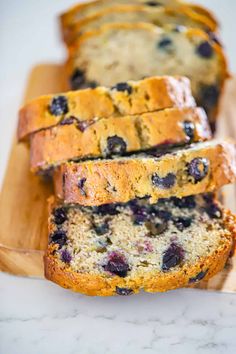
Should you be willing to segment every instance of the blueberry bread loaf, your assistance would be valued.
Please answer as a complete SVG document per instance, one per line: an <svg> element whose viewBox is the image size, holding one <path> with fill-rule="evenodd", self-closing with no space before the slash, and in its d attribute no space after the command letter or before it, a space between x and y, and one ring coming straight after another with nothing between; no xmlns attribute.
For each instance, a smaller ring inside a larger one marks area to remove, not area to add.
<svg viewBox="0 0 236 354"><path fill-rule="evenodd" d="M35 171L47 169L53 167L69 160L74 160L103 157L114 155L124 155L131 152L150 149L158 146L183 145L192 142L197 142L211 139L211 134L206 114L201 108L171 108L154 112L137 115L125 116L117 118L101 119L89 123L76 121L72 119L64 125L58 125L52 128L37 132L31 136L30 145L31 169Z"/></svg>
<svg viewBox="0 0 236 354"><path fill-rule="evenodd" d="M193 95L199 105L205 109L213 126L215 121L219 100L227 74L226 61L221 47L212 40L206 33L199 29L188 29L184 27L178 28L169 26L161 28L147 23L126 23L120 24L116 23L103 25L100 29L85 33L78 38L70 49L66 68L71 87L78 88L88 85L91 81L96 85L114 86L118 81L138 80L144 77L159 75L183 75L188 77L191 81Z"/></svg>
<svg viewBox="0 0 236 354"><path fill-rule="evenodd" d="M152 23L159 26L164 26L167 24L171 24L178 27L179 25L194 28L200 28L212 34L215 29L215 24L205 16L194 13L188 6L182 7L180 11L173 7L164 6L154 7L143 5L131 5L127 4L125 5L114 5L100 11L92 15L82 18L64 29L63 34L65 42L69 45L83 33L94 29L98 29L101 25L108 23L127 22L145 22Z"/></svg>
<svg viewBox="0 0 236 354"><path fill-rule="evenodd" d="M46 278L65 288L85 294L105 296L114 295L129 295L133 293L137 293L142 289L148 292L162 292L181 287L191 286L203 279L207 280L223 269L232 248L233 240L235 236L235 217L225 210L215 201L211 195L207 194L179 199L175 198L159 200L156 204L150 205L144 200L135 200L125 204L112 204L99 207L64 206L51 201L51 214L49 220L49 245L44 259Z"/></svg>
<svg viewBox="0 0 236 354"><path fill-rule="evenodd" d="M61 23L62 32L65 33L67 29L70 29L76 23L84 18L89 17L96 16L97 13L101 11L108 11L115 6L120 5L125 6L138 5L142 5L149 9L153 11L156 9L161 9L166 7L170 7L179 13L183 13L188 12L192 17L199 18L200 15L204 20L206 24L206 28L209 28L214 31L218 28L218 23L212 13L202 6L185 3L180 1L172 0L156 0L152 1L140 0L130 0L127 5L127 0L99 0L97 1L91 1L84 3L80 3L72 7L67 11L61 15L60 19Z"/></svg>
<svg viewBox="0 0 236 354"><path fill-rule="evenodd" d="M112 159L97 160L74 163L72 162L61 165L54 173L54 181L56 194L67 203L78 203L82 205L91 206L119 202L125 202L137 198L149 197L149 201L152 203L156 202L159 198L167 198L173 196L180 197L207 192L213 191L228 183L232 183L235 179L236 175L236 149L232 142L211 141L193 144L189 147L174 149L170 152L164 153L163 149L151 151L134 155Z"/></svg>
<svg viewBox="0 0 236 354"><path fill-rule="evenodd" d="M195 107L195 102L192 96L189 79L182 77L175 77L164 76L148 78L137 82L133 81L118 84L111 88L100 87L55 95L42 96L31 101L22 108L19 113L18 134L18 139L20 140L39 130L54 126L58 124L66 124L70 122L72 117L80 122L92 121L96 118L104 118L120 116L132 114L139 114L174 107ZM74 74L74 79L73 84L83 84L83 73L78 70Z"/></svg>

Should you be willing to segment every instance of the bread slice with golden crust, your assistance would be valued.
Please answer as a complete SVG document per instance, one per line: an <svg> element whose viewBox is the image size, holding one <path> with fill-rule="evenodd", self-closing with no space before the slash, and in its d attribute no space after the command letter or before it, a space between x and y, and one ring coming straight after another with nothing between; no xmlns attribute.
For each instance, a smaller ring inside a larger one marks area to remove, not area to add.
<svg viewBox="0 0 236 354"><path fill-rule="evenodd" d="M106 119L98 119L89 123L76 121L72 119L62 125L58 125L54 127L37 132L31 136L30 145L30 162L32 171L37 171L51 168L69 160L84 160L90 158L94 158L107 157L113 155L121 156L131 152L143 151L157 146L161 147L182 145L211 139L211 133L206 114L201 108L171 108L154 112L128 116L118 117Z"/></svg>
<svg viewBox="0 0 236 354"><path fill-rule="evenodd" d="M149 201L152 203L156 202L159 198L167 198L173 196L179 197L208 192L215 190L226 184L231 183L235 180L236 174L236 151L234 143L226 141L220 141L214 140L212 141L193 144L188 147L174 149L169 152L164 153L163 149L157 150L150 152L112 159L97 160L74 163L72 162L61 165L54 173L54 179L55 191L58 196L67 203L77 203L90 206L105 204L109 203L124 202L137 198L149 197Z"/></svg>
<svg viewBox="0 0 236 354"><path fill-rule="evenodd" d="M39 130L51 127L64 122L68 122L72 117L80 122L89 121L99 118L106 118L127 115L140 114L173 107L195 107L195 102L192 96L189 79L182 77L161 76L144 79L140 81L129 81L125 83L121 83L111 88L101 87L58 94L42 96L29 102L19 110L18 135L19 140L26 138L31 134Z"/></svg>
<svg viewBox="0 0 236 354"><path fill-rule="evenodd" d="M179 30L172 26L158 27L148 23L114 23L103 25L99 29L84 33L73 44L69 50L66 68L69 83L71 88L84 88L92 82L98 85L111 86L120 81L135 80L145 77L159 75L182 75L190 78L193 95L199 105L205 109L214 128L216 116L218 111L219 100L228 74L226 60L222 48L209 37L207 33L199 29L190 29L182 26Z"/></svg>
<svg viewBox="0 0 236 354"><path fill-rule="evenodd" d="M145 201L136 200L124 205L109 205L91 208L76 206L66 206L55 203L54 198L50 201L49 234L49 244L44 260L46 278L65 288L88 295L98 296L125 295L136 293L143 289L148 292L162 292L182 287L192 286L202 279L207 280L223 269L232 248L236 234L236 218L216 202L211 195L200 195L180 199L174 198L162 200L152 206Z"/></svg>

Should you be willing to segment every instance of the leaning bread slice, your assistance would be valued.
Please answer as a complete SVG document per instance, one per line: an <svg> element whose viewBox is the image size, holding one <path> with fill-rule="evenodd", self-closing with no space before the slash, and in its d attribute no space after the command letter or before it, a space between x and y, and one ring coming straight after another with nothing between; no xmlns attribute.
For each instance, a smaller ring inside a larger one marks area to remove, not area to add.
<svg viewBox="0 0 236 354"><path fill-rule="evenodd" d="M131 152L150 149L159 146L183 145L192 142L197 142L211 139L211 134L206 113L200 108L171 108L165 110L139 115L124 116L119 118L99 119L88 124L84 121L83 123L73 120L64 125L58 125L52 128L37 132L31 136L30 145L31 169L35 171L49 169L69 160L78 160L91 158L106 157L113 155L117 155L121 156Z"/></svg>
<svg viewBox="0 0 236 354"><path fill-rule="evenodd" d="M91 206L109 203L122 202L127 202L135 198L141 198L148 197L151 203L155 202L160 198L167 198L171 196L181 197L193 194L197 194L212 191L226 184L234 181L236 176L236 149L233 143L226 141L218 141L212 141L193 144L189 147L177 149L171 151L164 154L163 149L157 151L112 159L97 160L74 163L73 162L64 164L56 169L54 176L55 188L56 194L67 203L76 203Z"/></svg>
<svg viewBox="0 0 236 354"><path fill-rule="evenodd" d="M100 87L53 95L42 96L31 101L21 108L19 113L18 132L18 139L23 139L36 131L60 124L65 124L73 118L79 121L92 121L96 118L105 118L131 114L139 114L172 107L195 107L195 102L191 93L190 84L189 79L182 77L161 76L144 79L140 81L130 81L125 83L121 83L112 88ZM83 80L82 76L79 81Z"/></svg>
<svg viewBox="0 0 236 354"><path fill-rule="evenodd" d="M84 33L73 44L69 51L69 55L66 67L68 79L72 88L78 88L86 86L92 81L98 85L112 86L121 81L136 80L149 76L162 75L183 75L189 77L191 81L193 95L199 105L205 109L213 126L215 122L221 92L228 74L225 57L222 48L217 44L203 31L199 29L189 29L181 26L181 30L171 26L158 27L148 23L105 24L99 29Z"/></svg>
<svg viewBox="0 0 236 354"><path fill-rule="evenodd" d="M196 18L202 17L206 23L206 27L214 31L217 29L218 25L217 21L214 16L210 11L203 7L198 5L190 4L181 1L171 0L145 1L147 0L130 0L127 5L127 0L100 0L96 1L89 1L84 3L80 3L72 7L64 13L60 17L62 31L64 33L79 21L87 17L94 16L99 12L108 10L118 5L126 6L137 5L142 5L151 10L154 11L161 8L170 7L175 10L179 13L185 13L186 11L191 14L191 16Z"/></svg>
<svg viewBox="0 0 236 354"><path fill-rule="evenodd" d="M82 18L64 29L63 32L64 41L69 45L83 33L98 28L102 25L107 23L126 22L146 22L154 24L154 25L163 26L170 24L177 26L184 26L194 28L200 28L210 33L215 30L214 24L205 16L196 14L189 6L182 6L181 11L175 8L177 7L166 6L152 7L144 5L135 5L125 4L123 5L114 5L99 11L94 14Z"/></svg>
<svg viewBox="0 0 236 354"><path fill-rule="evenodd" d="M123 205L112 204L94 208L75 206L64 206L50 201L51 211L49 221L49 245L44 260L46 278L65 288L85 294L90 295L108 296L113 295L128 295L138 292L143 289L148 292L162 292L182 287L191 286L203 279L207 280L223 269L231 250L236 233L235 226L235 217L223 208L209 195L199 195L180 199L174 198L162 200L152 206L145 201L135 200Z"/></svg>

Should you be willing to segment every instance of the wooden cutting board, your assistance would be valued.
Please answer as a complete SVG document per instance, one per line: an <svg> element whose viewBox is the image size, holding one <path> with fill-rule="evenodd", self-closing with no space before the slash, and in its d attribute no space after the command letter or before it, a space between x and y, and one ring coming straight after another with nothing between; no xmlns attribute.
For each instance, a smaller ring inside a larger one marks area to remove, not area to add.
<svg viewBox="0 0 236 354"><path fill-rule="evenodd" d="M53 193L50 181L44 181L29 172L29 152L27 147L23 144L17 144L14 139L0 197L0 270L17 275L36 277L43 277L43 254L47 244L47 198ZM63 68L58 65L39 65L33 69L30 75L24 99L24 102L43 94L63 92L64 87ZM219 123L218 136L223 137L227 136L236 137L236 118L234 121L234 111L236 104L236 79L231 79L228 83L223 97ZM222 272L207 283L203 283L198 287L209 290L217 290L227 292L236 292L236 255ZM225 205L236 212L236 193L235 186L227 186L225 189Z"/></svg>

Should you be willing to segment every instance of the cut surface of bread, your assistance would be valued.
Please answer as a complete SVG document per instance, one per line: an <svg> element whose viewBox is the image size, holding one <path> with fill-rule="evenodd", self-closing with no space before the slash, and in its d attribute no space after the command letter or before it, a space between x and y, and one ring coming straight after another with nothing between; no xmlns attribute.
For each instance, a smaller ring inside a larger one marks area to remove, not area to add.
<svg viewBox="0 0 236 354"><path fill-rule="evenodd" d="M180 145L207 140L211 139L211 134L206 113L200 108L172 108L164 110L137 115L118 117L106 119L98 119L90 123L73 120L66 124L54 126L55 127L37 132L31 136L30 145L31 169L35 171L43 169L49 169L69 160L83 160L91 158L107 157L113 155L117 155L121 156L128 153L162 146L164 147L169 146Z"/></svg>
<svg viewBox="0 0 236 354"><path fill-rule="evenodd" d="M191 81L193 95L199 105L205 109L213 126L218 108L219 98L228 75L226 61L221 47L217 44L203 31L199 29L188 29L182 26L179 30L170 26L161 28L147 23L116 23L103 25L100 29L85 33L78 38L70 49L66 69L71 87L83 87L91 83L99 85L112 86L121 81L134 80L139 80L140 78L158 75L180 75L187 76Z"/></svg>
<svg viewBox="0 0 236 354"><path fill-rule="evenodd" d="M121 83L112 88L99 87L53 95L42 96L31 101L21 108L19 113L18 134L18 138L20 141L36 131L60 124L65 124L70 122L71 118L81 121L92 121L97 118L104 118L134 114L139 114L174 107L195 107L195 102L192 96L189 79L182 77L173 77L164 76L148 78L138 81L130 81L125 83Z"/></svg>
<svg viewBox="0 0 236 354"><path fill-rule="evenodd" d="M193 144L188 147L172 149L170 152L166 152L161 149L138 154L127 157L121 157L113 159L104 159L81 162L69 162L58 167L54 173L54 179L55 191L58 196L67 203L77 203L92 206L117 202L125 202L137 198L149 197L149 202L154 203L160 198L167 198L173 196L179 197L208 192L215 190L226 184L231 183L235 180L236 174L236 153L235 146L232 142L212 140L212 141Z"/></svg>
<svg viewBox="0 0 236 354"><path fill-rule="evenodd" d="M73 6L69 10L62 14L60 18L61 22L62 32L63 32L68 28L70 28L76 23L83 18L96 15L97 12L101 11L105 11L118 5L126 6L137 5L142 5L149 9L154 11L161 8L170 7L174 9L180 13L184 13L186 11L191 14L192 17L198 17L200 16L204 18L207 25L206 27L210 27L210 29L214 31L217 29L218 25L217 21L212 13L204 7L179 1L173 0L145 1L147 0L132 0L128 2L128 5L126 0L100 0L96 1L91 1Z"/></svg>
<svg viewBox="0 0 236 354"><path fill-rule="evenodd" d="M131 5L127 4L125 5L114 5L76 21L75 23L68 26L63 30L64 41L69 45L83 33L98 28L102 25L107 23L126 22L145 22L160 26L161 27L169 24L177 26L184 26L194 28L200 28L206 31L210 32L215 30L215 24L205 16L193 12L188 6L182 7L180 11L174 7L168 6L153 7L142 5Z"/></svg>
<svg viewBox="0 0 236 354"><path fill-rule="evenodd" d="M50 200L51 212L49 220L49 244L45 257L45 274L46 278L65 288L85 294L105 296L114 295L127 295L138 292L143 289L148 292L162 292L181 287L190 286L203 279L209 279L223 268L231 250L235 233L235 217L225 210L215 201L211 195L207 194L179 199L175 198L160 200L157 204L151 205L144 200L135 200L123 205L112 204L93 208L74 206L66 207Z"/></svg>

